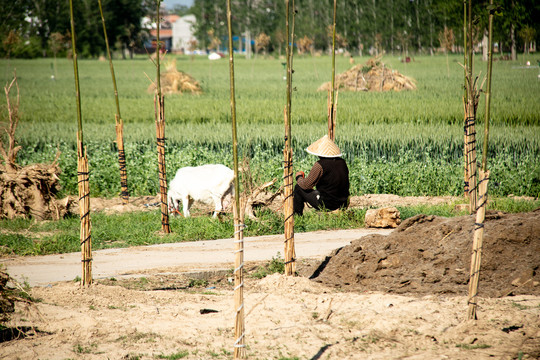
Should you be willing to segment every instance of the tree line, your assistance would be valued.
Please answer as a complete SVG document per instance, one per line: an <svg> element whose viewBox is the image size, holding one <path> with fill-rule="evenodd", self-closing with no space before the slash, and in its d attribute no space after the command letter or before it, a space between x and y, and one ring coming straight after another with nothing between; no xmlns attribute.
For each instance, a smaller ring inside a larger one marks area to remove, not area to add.
<svg viewBox="0 0 540 360"><path fill-rule="evenodd" d="M1 43L0 56L5 57L15 57L30 58L63 55L67 55L71 43L69 1L45 0L0 0L0 6L2 14L0 21L0 33ZM141 19L147 14L151 14L151 7L155 7L155 1L149 0L102 0L104 17L107 24L108 40L112 47L117 50L128 50L132 51L142 46L146 34L141 24ZM94 57L105 53L105 44L99 9L98 0L81 0L73 2L78 54L83 57Z"/></svg>
<svg viewBox="0 0 540 360"><path fill-rule="evenodd" d="M432 54L438 49L447 47L451 51L462 51L463 37L463 0L337 0L337 9L336 38L337 46L354 54L362 55L368 52L377 54L383 52L395 54ZM262 50L281 52L285 44L285 2L270 0L243 0L233 2L232 6L234 33L246 37L249 33L255 44L255 51ZM534 20L540 18L540 2L533 0L497 0L498 14L494 29L494 38L501 52L513 54L513 59L519 49L526 51L535 44L540 32L540 23ZM295 27L296 47L301 52L327 51L332 48L331 29L333 14L333 0L295 0ZM225 8L218 2L211 0L195 0L190 10L197 18L195 29L196 36L202 48L212 48L226 33L226 17ZM487 29L488 12L487 1L475 1L473 5L475 17L475 42L480 43ZM270 40L257 42L261 33L267 35Z"/></svg>
<svg viewBox="0 0 540 360"><path fill-rule="evenodd" d="M453 52L462 51L463 37L463 0L338 0L337 7L336 41L339 48L357 55L386 53L407 55L422 54L432 54L440 49ZM0 21L0 35L2 43L0 53L1 57L34 57L63 55L69 52L69 1L41 0L0 0L3 15ZM236 49L246 50L246 43L253 43L251 50L281 55L285 48L285 0L232 0L233 33L244 40L235 42ZM534 48L539 35L540 2L535 0L497 0L498 15L495 21L494 38L500 52L514 58L518 52ZM140 22L145 15L154 18L156 0L103 0L104 17L108 28L109 43L114 50L127 50L132 53L142 47L149 35ZM295 48L302 53L327 52L331 47L331 29L333 14L333 0L295 0ZM191 7L178 7L170 11L181 15L194 14L197 20L194 29L198 49L225 49L227 28L225 0L195 0ZM78 51L82 57L95 57L103 54L105 48L97 0L74 1ZM473 2L475 18L475 43L481 43L487 26L487 1Z"/></svg>

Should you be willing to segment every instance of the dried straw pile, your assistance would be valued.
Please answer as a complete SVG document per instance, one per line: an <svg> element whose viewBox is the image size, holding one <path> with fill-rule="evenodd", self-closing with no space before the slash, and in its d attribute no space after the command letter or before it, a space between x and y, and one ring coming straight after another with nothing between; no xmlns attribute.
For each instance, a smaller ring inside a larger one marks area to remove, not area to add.
<svg viewBox="0 0 540 360"><path fill-rule="evenodd" d="M32 217L38 220L52 219L56 220L64 217L69 209L69 199L62 202L56 200L55 196L58 192L60 188L58 175L60 170L56 162L52 164L36 164L21 168L18 167L10 168L0 164L0 218L12 219L21 217L24 218Z"/></svg>
<svg viewBox="0 0 540 360"><path fill-rule="evenodd" d="M177 70L176 65L176 60L172 60L166 67L166 72L161 74L161 86L163 94L175 94L187 92L194 94L199 94L203 92L198 82L191 76L183 72ZM155 83L152 83L148 88L148 92L153 93L156 87Z"/></svg>
<svg viewBox="0 0 540 360"><path fill-rule="evenodd" d="M15 301L8 286L8 282L10 281L10 276L2 269L0 269L0 323L4 323L10 320L10 314L15 311Z"/></svg>
<svg viewBox="0 0 540 360"><path fill-rule="evenodd" d="M38 220L53 219L60 219L67 213L70 203L69 199L59 202L54 198L60 188L58 175L60 171L57 163L59 152L53 164L37 164L21 167L16 162L17 153L22 148L16 144L15 134L19 119L18 113L19 105L19 96L16 76L11 83L4 88L6 94L8 119L9 123L6 129L1 130L7 134L7 143L5 137L0 136L0 153L1 157L0 166L0 218L14 219L20 217L26 218L30 216ZM9 93L14 85L17 86L17 94L15 104L11 101Z"/></svg>
<svg viewBox="0 0 540 360"><path fill-rule="evenodd" d="M391 91L416 90L415 80L399 73L387 67L381 62L380 58L375 59L371 58L365 65L357 65L345 72L336 76L335 81L337 90L346 91ZM331 89L331 83L328 82L321 85L317 91L327 91Z"/></svg>

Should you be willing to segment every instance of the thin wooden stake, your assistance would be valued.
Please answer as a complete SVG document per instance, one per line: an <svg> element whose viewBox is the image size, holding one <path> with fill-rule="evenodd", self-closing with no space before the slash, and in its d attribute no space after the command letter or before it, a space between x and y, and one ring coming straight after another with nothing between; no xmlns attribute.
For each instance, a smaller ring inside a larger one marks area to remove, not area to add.
<svg viewBox="0 0 540 360"><path fill-rule="evenodd" d="M488 9L489 13L488 20L488 59L487 82L485 96L486 101L484 131L484 139L482 155L482 169L487 172L487 158L489 135L490 115L491 93L492 68L493 60L493 22L495 9L493 6L493 0L490 0Z"/></svg>
<svg viewBox="0 0 540 360"><path fill-rule="evenodd" d="M465 149L467 172L467 183L469 202L469 210L471 214L477 209L477 162L476 139L476 114L478 103L479 93L476 88L476 84L472 84L472 79L468 78L468 91L467 102L465 105L465 123L464 127L465 143Z"/></svg>
<svg viewBox="0 0 540 360"><path fill-rule="evenodd" d="M479 194L480 206L477 211L476 216L476 220L474 228L473 248L472 252L469 281L468 312L468 320L477 319L477 300L479 279L482 251L485 214L487 199L487 189L489 178L489 171L485 172L481 169L480 171Z"/></svg>
<svg viewBox="0 0 540 360"><path fill-rule="evenodd" d="M123 122L120 111L119 99L113 63L109 45L105 21L102 8L102 1L98 0L98 2L103 28L104 36L109 63L110 70L113 84L116 107L115 123L116 139L118 150L119 169L120 173L121 197L124 204L129 203L129 194L127 182L127 170L124 146L123 129Z"/></svg>
<svg viewBox="0 0 540 360"><path fill-rule="evenodd" d="M157 74L156 85L156 93L154 98L156 131L158 158L159 182L160 189L161 211L161 215L162 231L165 233L171 233L169 222L167 190L168 188L167 183L165 159L165 120L164 97L161 90L160 75L160 40L159 36L160 32L160 6L161 0L157 0L157 33L156 38L157 46L156 50L157 54L156 61Z"/></svg>
<svg viewBox="0 0 540 360"><path fill-rule="evenodd" d="M335 133L336 121L335 117L336 113L336 102L335 97L336 93L335 78L335 49L336 27L336 20L337 0L334 0L333 11L334 11L333 16L332 46L332 76L331 74L330 107L328 113L328 137L333 141L335 141Z"/></svg>
<svg viewBox="0 0 540 360"><path fill-rule="evenodd" d="M284 252L285 264L285 274L292 277L296 271L294 239L294 225L293 184L293 167L291 137L291 102L293 63L294 25L295 9L294 0L292 0L292 11L289 0L286 0L286 23L287 45L287 103L285 109L285 135L284 158L284 213L285 221L284 226L285 248ZM292 13L291 26L289 24L290 14Z"/></svg>
<svg viewBox="0 0 540 360"><path fill-rule="evenodd" d="M235 266L234 273L235 283L234 294L236 315L235 318L235 330L234 359L246 359L245 338L244 298L243 294L244 286L244 276L243 272L244 262L244 251L243 230L245 226L243 222L243 215L241 217L238 160L238 149L235 96L234 58L232 34L232 22L231 5L230 0L227 0L228 45L229 51L230 92L230 101L232 125L233 158L234 168L234 172L235 200L233 204L234 220Z"/></svg>
<svg viewBox="0 0 540 360"><path fill-rule="evenodd" d="M464 134L465 144L464 142L465 172L465 187L469 201L469 212L472 214L477 208L477 166L476 143L476 132L475 127L479 93L476 86L476 80L473 79L473 57L472 20L472 0L464 1L464 34L466 35L465 44L465 62L464 66L465 76L465 83L464 85L465 91L463 100L464 104Z"/></svg>
<svg viewBox="0 0 540 360"><path fill-rule="evenodd" d="M88 160L85 147L83 150L82 141L78 140L78 179L79 201L80 225L80 234L81 256L82 271L81 284L83 286L88 286L92 284L92 255L91 232L90 209L89 179Z"/></svg>
<svg viewBox="0 0 540 360"><path fill-rule="evenodd" d="M478 318L477 313L479 274L481 266L481 257L483 242L483 234L486 206L487 206L488 190L489 172L487 169L487 158L489 134L490 112L491 83L492 69L492 62L493 44L492 40L494 11L493 0L490 0L489 8L488 33L489 38L488 41L488 73L487 78L486 101L485 123L484 136L484 144L482 156L482 167L480 171L479 196L478 200L480 204L477 211L474 236L473 241L473 250L471 258L471 267L469 284L468 315L468 320L475 320Z"/></svg>
<svg viewBox="0 0 540 360"><path fill-rule="evenodd" d="M295 265L296 255L295 257L294 236L294 215L293 192L292 149L289 141L286 141L284 151L284 215L285 219L284 224L285 248L285 274L289 276L295 275L296 270ZM285 115L285 125L286 129L290 129L290 119ZM286 138L290 140L290 130L286 131Z"/></svg>
<svg viewBox="0 0 540 360"><path fill-rule="evenodd" d="M83 137L82 116L80 96L80 90L76 44L76 39L73 6L73 1L69 0L70 10L71 35L76 98L76 103L78 130L77 134L78 172L79 206L80 214L80 238L82 267L81 286L90 286L92 283L92 261L91 238L91 228L89 202L90 202L88 162L86 151L83 144Z"/></svg>

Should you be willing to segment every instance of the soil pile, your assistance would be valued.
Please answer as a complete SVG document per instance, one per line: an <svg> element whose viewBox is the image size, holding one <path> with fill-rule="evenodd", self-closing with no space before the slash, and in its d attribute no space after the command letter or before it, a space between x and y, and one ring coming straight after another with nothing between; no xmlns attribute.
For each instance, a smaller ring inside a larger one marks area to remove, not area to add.
<svg viewBox="0 0 540 360"><path fill-rule="evenodd" d="M381 62L380 58L368 60L365 65L357 65L345 72L337 75L335 81L337 90L352 91L392 91L415 90L416 86L413 79L403 75L398 72L387 67ZM331 89L331 81L321 85L317 91L327 91Z"/></svg>
<svg viewBox="0 0 540 360"><path fill-rule="evenodd" d="M322 263L312 276L317 282L347 290L380 291L389 293L422 295L433 294L444 294L467 295L473 235L474 215L454 218L446 218L434 216L418 215L404 221L394 232L387 236L371 235L352 242L351 245L336 250ZM540 208L532 212L515 214L491 213L486 214L480 276L479 297L496 297L521 294L540 295L540 275L538 271L540 264Z"/></svg>
<svg viewBox="0 0 540 360"><path fill-rule="evenodd" d="M177 70L176 64L176 60L172 60L166 67L166 72L161 74L161 86L163 94L175 94L189 92L193 94L199 94L203 92L198 81L188 74ZM151 93L155 91L156 84L152 83L148 88L148 92Z"/></svg>

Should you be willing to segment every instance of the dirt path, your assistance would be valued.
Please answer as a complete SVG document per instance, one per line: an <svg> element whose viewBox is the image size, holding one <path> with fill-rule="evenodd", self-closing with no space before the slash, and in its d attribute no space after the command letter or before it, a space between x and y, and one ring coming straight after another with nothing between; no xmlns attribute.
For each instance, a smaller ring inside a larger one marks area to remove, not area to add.
<svg viewBox="0 0 540 360"><path fill-rule="evenodd" d="M110 249L93 251L93 278L100 279L115 277L136 276L147 273L181 273L212 270L228 270L234 266L233 239L216 240L166 244L118 249ZM0 264L4 265L11 276L20 281L27 281L31 286L45 285L59 281L70 281L81 274L80 253L70 253L68 254L1 259ZM351 241L370 234L386 235L393 230L387 229L353 229L351 230L321 231L295 234L295 247L298 258L321 259L333 250L350 244ZM283 235L251 237L245 238L245 261L269 261L279 253L283 255Z"/></svg>

